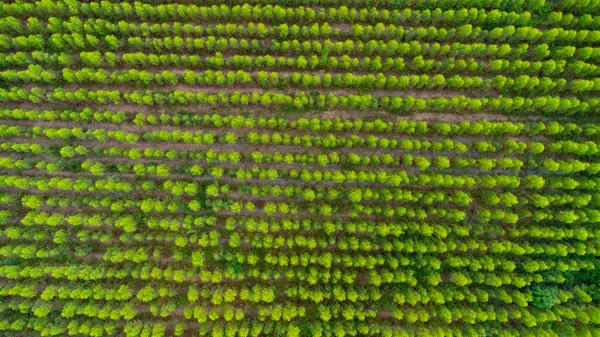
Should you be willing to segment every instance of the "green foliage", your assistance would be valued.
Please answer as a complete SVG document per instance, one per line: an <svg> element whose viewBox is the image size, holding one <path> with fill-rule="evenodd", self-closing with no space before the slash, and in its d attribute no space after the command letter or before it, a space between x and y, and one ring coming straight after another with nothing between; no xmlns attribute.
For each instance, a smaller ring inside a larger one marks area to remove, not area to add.
<svg viewBox="0 0 600 337"><path fill-rule="evenodd" d="M532 303L535 307L545 309L551 308L559 303L558 296L558 290L556 287L544 285L535 285L532 290L533 295L533 299Z"/></svg>
<svg viewBox="0 0 600 337"><path fill-rule="evenodd" d="M0 335L81 336L388 336L593 336L600 324L597 225L600 221L598 125L600 81L600 6L597 1L489 0L399 1L369 0L215 0L170 2L6 1L0 5L0 165Z"/></svg>

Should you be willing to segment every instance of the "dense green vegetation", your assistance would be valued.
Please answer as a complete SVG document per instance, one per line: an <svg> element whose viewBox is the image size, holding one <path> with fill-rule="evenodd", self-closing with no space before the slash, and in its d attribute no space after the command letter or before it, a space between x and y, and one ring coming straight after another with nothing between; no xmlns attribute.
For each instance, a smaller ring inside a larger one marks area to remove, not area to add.
<svg viewBox="0 0 600 337"><path fill-rule="evenodd" d="M599 0L247 0L159 1L19 0L0 3L0 336L208 336L212 337L281 336L420 336L577 337L600 336L600 120L600 4Z"/></svg>

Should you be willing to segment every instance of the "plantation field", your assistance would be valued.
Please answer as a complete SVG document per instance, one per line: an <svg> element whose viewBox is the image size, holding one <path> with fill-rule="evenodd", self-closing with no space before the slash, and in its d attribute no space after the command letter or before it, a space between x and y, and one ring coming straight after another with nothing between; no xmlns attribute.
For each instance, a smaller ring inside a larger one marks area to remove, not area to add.
<svg viewBox="0 0 600 337"><path fill-rule="evenodd" d="M199 336L222 337L272 336L495 337L600 337L600 34L599 0L183 0L169 1L5 0L0 3L0 336Z"/></svg>

